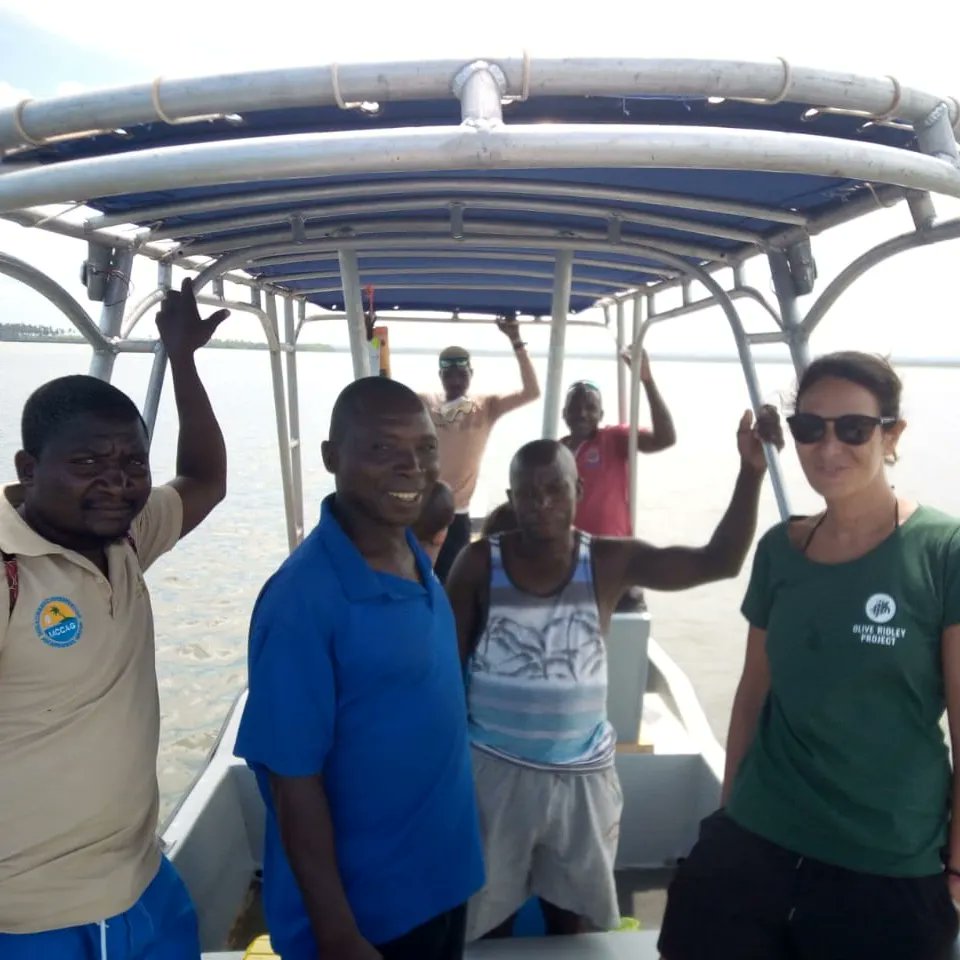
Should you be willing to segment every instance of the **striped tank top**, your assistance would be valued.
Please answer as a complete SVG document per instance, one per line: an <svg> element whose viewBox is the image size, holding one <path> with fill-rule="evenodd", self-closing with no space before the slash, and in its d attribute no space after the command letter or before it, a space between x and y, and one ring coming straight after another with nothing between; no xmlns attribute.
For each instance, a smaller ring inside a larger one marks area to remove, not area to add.
<svg viewBox="0 0 960 960"><path fill-rule="evenodd" d="M525 593L512 584L504 568L499 537L489 538L491 566L490 603L486 626L467 665L468 722L471 741L476 748L528 767L584 772L610 766L615 758L616 736L607 718L607 653L600 627L593 577L590 536L579 532L578 557L571 577L557 593L546 597Z"/></svg>

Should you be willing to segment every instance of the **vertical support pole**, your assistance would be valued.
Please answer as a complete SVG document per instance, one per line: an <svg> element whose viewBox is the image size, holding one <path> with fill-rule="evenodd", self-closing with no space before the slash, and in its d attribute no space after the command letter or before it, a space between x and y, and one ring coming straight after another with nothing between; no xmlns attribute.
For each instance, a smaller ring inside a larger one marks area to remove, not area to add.
<svg viewBox="0 0 960 960"><path fill-rule="evenodd" d="M617 380L617 408L618 424L626 423L627 411L627 368L622 356L625 346L625 301L621 299L616 303L616 358Z"/></svg>
<svg viewBox="0 0 960 960"><path fill-rule="evenodd" d="M914 124L920 151L953 164L960 167L960 153L952 127L947 104L941 101L922 121Z"/></svg>
<svg viewBox="0 0 960 960"><path fill-rule="evenodd" d="M779 303L782 325L798 379L810 362L810 356L808 338L802 323L795 284L786 253L779 250L772 250L767 254L774 288Z"/></svg>
<svg viewBox="0 0 960 960"><path fill-rule="evenodd" d="M300 429L295 317L293 299L287 295L284 299L284 334L286 361L290 454L294 522L297 545L302 542L304 531L304 517L301 433Z"/></svg>
<svg viewBox="0 0 960 960"><path fill-rule="evenodd" d="M342 288L349 333L351 354L353 363L354 379L370 376L369 352L366 334L366 323L363 306L357 255L355 251L343 249L338 252Z"/></svg>
<svg viewBox="0 0 960 960"><path fill-rule="evenodd" d="M154 346L154 355L145 398L143 415L147 428L149 438L152 442L167 366L167 357L165 349L159 337ZM172 265L162 261L158 265L158 288L166 291L170 289L172 280Z"/></svg>
<svg viewBox="0 0 960 960"><path fill-rule="evenodd" d="M289 549L293 551L298 544L296 525L293 503L293 491L290 454L291 452L281 353L278 341L278 320L275 294L269 292L266 297L266 306L267 320L272 329L273 335L269 352L270 357L272 381L284 505Z"/></svg>
<svg viewBox="0 0 960 960"><path fill-rule="evenodd" d="M641 360L643 344L648 327L644 322L644 297L638 294L634 299L633 324L634 335L631 342L629 431L628 442L628 477L629 513L632 535L636 534L636 521L638 506L638 436L641 390L640 382Z"/></svg>
<svg viewBox="0 0 960 960"><path fill-rule="evenodd" d="M560 408L561 404L565 337L572 283L573 250L561 250L556 253L552 299L552 313L546 384L544 395L543 438L557 439L559 435Z"/></svg>
<svg viewBox="0 0 960 960"><path fill-rule="evenodd" d="M109 275L106 287L99 323L100 331L109 339L116 338L120 334L126 302L129 293L133 256L132 250L124 249L114 249L110 257ZM111 380L116 354L115 350L95 350L89 369L90 375L108 382Z"/></svg>
<svg viewBox="0 0 960 960"><path fill-rule="evenodd" d="M633 298L633 304L632 321L630 342L632 346L640 336L643 322L643 309L641 305L644 300L644 293L636 293ZM648 314L653 314L652 303L648 299Z"/></svg>
<svg viewBox="0 0 960 960"><path fill-rule="evenodd" d="M452 86L452 91L461 102L462 123L482 128L502 124L502 99L507 90L506 78L499 66L480 60L466 65L455 77Z"/></svg>

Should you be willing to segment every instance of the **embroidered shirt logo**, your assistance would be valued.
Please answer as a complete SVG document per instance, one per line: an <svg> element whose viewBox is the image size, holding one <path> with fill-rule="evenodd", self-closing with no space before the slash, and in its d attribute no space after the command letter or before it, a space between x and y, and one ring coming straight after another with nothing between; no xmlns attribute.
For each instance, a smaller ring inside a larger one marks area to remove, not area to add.
<svg viewBox="0 0 960 960"><path fill-rule="evenodd" d="M82 634L83 625L81 616L75 604L65 597L53 597L45 599L39 606L35 616L35 627L38 637L47 645L58 648L70 647L76 643Z"/></svg>
<svg viewBox="0 0 960 960"><path fill-rule="evenodd" d="M871 596L866 602L865 611L868 618L873 622L879 624L886 624L896 616L897 609L896 602L889 594L878 593Z"/></svg>

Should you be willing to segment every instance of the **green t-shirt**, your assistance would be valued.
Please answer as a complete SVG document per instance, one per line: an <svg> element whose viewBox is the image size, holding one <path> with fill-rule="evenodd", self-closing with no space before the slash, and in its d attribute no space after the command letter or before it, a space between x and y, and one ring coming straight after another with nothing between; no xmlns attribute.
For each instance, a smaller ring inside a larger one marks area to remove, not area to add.
<svg viewBox="0 0 960 960"><path fill-rule="evenodd" d="M772 528L759 542L742 613L752 625L765 630L771 682L754 739L733 784L727 812L740 825L796 853L856 871L889 876L924 876L942 871L941 851L947 840L951 775L946 744L939 722L945 708L941 655L941 631L960 621L960 521L922 506L882 543L860 559L827 565L809 560L790 542L786 523Z"/></svg>

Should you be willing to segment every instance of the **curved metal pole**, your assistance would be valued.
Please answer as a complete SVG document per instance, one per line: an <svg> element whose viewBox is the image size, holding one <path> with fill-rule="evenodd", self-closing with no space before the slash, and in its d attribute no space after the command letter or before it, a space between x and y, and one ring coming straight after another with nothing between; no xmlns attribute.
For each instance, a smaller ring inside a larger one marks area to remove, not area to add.
<svg viewBox="0 0 960 960"><path fill-rule="evenodd" d="M162 300L165 292L163 288L158 288L139 301L133 309L129 312L121 329L120 338L125 340L132 332L138 323L150 309Z"/></svg>
<svg viewBox="0 0 960 960"><path fill-rule="evenodd" d="M681 266L688 271L691 277L700 281L717 301L727 318L734 336L746 382L751 404L757 413L762 406L762 395L751 352L749 340L733 302L718 282L703 269L664 254L664 260L667 264ZM640 360L643 342L647 330L661 318L655 316L647 318L633 344L631 354L631 428L628 451L631 472L630 499L631 518L636 508L636 473L637 439L636 432L639 419L639 388ZM771 444L763 444L771 481L781 517L786 520L790 514L785 484L776 449Z"/></svg>
<svg viewBox="0 0 960 960"><path fill-rule="evenodd" d="M114 346L103 334L94 321L76 299L62 287L42 271L26 262L0 251L0 274L8 276L26 285L44 297L60 310L95 350L114 352Z"/></svg>
<svg viewBox="0 0 960 960"><path fill-rule="evenodd" d="M600 157L608 168L702 168L704 155L709 153L711 169L750 171L760 167L766 172L834 176L841 170L845 178L960 196L960 170L945 161L892 146L861 142L853 149L848 141L828 136L764 130L660 125L548 124L510 124L487 128L446 125L380 130L352 130L194 143L77 159L14 172L0 177L0 211L153 190L211 186L222 183L226 169L233 184L279 179L350 175L477 169L562 169L593 164Z"/></svg>
<svg viewBox="0 0 960 960"><path fill-rule="evenodd" d="M879 244L856 259L829 284L807 313L800 326L807 336L816 328L827 312L845 291L860 277L873 267L896 254L922 246L960 238L960 218L955 218L921 231L912 231Z"/></svg>

